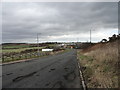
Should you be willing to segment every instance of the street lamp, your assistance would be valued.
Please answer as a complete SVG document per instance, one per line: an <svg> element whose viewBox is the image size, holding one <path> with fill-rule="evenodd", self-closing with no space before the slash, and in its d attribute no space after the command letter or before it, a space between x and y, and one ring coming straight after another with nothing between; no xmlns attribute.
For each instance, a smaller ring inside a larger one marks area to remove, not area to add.
<svg viewBox="0 0 120 90"><path fill-rule="evenodd" d="M39 35L42 33L37 33L37 40L38 52L38 56L40 56L39 44Z"/></svg>

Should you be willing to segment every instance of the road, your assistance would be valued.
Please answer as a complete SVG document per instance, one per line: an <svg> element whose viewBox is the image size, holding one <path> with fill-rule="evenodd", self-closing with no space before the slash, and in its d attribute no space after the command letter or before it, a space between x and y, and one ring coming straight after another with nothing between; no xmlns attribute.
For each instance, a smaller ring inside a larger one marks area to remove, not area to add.
<svg viewBox="0 0 120 90"><path fill-rule="evenodd" d="M44 57L37 59L35 59L23 62L13 64L3 65L2 68L3 75L2 76L3 79L2 83L2 87L5 88L82 88L78 67L77 63L76 50L69 50L71 51L67 52L64 53L51 56Z"/></svg>

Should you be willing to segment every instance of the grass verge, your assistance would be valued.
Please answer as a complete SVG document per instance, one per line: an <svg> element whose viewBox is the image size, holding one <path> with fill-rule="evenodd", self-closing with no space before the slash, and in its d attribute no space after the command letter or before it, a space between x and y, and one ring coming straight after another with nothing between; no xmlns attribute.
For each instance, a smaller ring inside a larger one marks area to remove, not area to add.
<svg viewBox="0 0 120 90"><path fill-rule="evenodd" d="M84 49L83 51L77 51L77 55L79 59L82 69L85 80L86 83L88 88L118 88L118 46L117 42L111 42L113 43L108 43L104 44L101 46L98 47L96 46L91 47L95 49L92 50L92 49L87 52L87 51L86 49L84 53Z"/></svg>
<svg viewBox="0 0 120 90"><path fill-rule="evenodd" d="M3 63L16 61L23 60L27 59L25 60L32 59L48 56L51 55L61 54L69 51L71 50L67 49L65 50L58 51L52 52L40 52L43 53L39 56L35 55L37 56L31 55L32 56L28 55L26 58L26 55L21 57L17 56L19 57L14 57L14 59L13 59L9 57L7 58L3 61L1 62Z"/></svg>

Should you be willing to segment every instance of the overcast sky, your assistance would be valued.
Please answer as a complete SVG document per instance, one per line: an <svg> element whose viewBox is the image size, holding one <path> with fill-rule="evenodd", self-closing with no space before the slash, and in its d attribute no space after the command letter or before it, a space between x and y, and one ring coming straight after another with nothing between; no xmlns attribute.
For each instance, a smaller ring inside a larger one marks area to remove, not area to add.
<svg viewBox="0 0 120 90"><path fill-rule="evenodd" d="M110 36L118 33L118 3L116 2L65 2L59 2L43 2L45 3L39 2L34 3L32 2L4 2L2 5L2 35L3 39L2 41L3 43L7 42L12 43L17 43L24 42L35 43L36 41L37 33L40 33L39 38L40 42L51 41L86 41L84 42L89 41L90 33L90 28L92 31L92 41L96 42L102 40L100 39L106 38L106 39Z"/></svg>

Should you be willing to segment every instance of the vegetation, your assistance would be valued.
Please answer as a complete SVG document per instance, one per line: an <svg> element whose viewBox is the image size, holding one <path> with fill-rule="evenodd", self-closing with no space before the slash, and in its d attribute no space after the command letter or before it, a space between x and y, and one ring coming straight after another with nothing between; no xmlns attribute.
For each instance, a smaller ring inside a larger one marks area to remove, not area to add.
<svg viewBox="0 0 120 90"><path fill-rule="evenodd" d="M35 44L28 44L30 45L26 44L4 44L2 48L2 61L3 63L6 62L14 61L19 60L28 59L41 57L54 54L59 53L64 51L64 49L59 47L54 46L57 44L52 43L54 44L51 43L47 43L49 44L45 44L44 47L42 44L37 47L37 45ZM42 48L52 48L55 50L52 52L42 52ZM39 47L39 51L40 51L38 54L38 49Z"/></svg>
<svg viewBox="0 0 120 90"><path fill-rule="evenodd" d="M38 52L36 50L35 52L21 53L17 53L13 54L15 53L10 53L2 56L2 62L4 63L5 62L9 62L18 60L29 59L41 57L45 56L50 55L53 53L51 52L44 52L40 51L38 55Z"/></svg>
<svg viewBox="0 0 120 90"><path fill-rule="evenodd" d="M39 49L37 48L41 49L45 47L37 47L25 48L20 48L12 49L12 47L8 48L10 49L2 49L2 53L6 53L17 52L15 53L20 52L27 50L34 49ZM15 45L15 47L16 47L16 46ZM14 48L14 47L13 46L13 48Z"/></svg>
<svg viewBox="0 0 120 90"><path fill-rule="evenodd" d="M5 49L17 49L24 48L28 48L32 46L26 44L24 45L3 45L2 48Z"/></svg>
<svg viewBox="0 0 120 90"><path fill-rule="evenodd" d="M105 43L99 43L88 48L80 51L78 51L78 57L80 61L80 63L82 67L84 77L88 88L118 88L118 58L119 54L118 51L118 47L120 47L120 40L118 39L112 39L112 41L109 41Z"/></svg>

